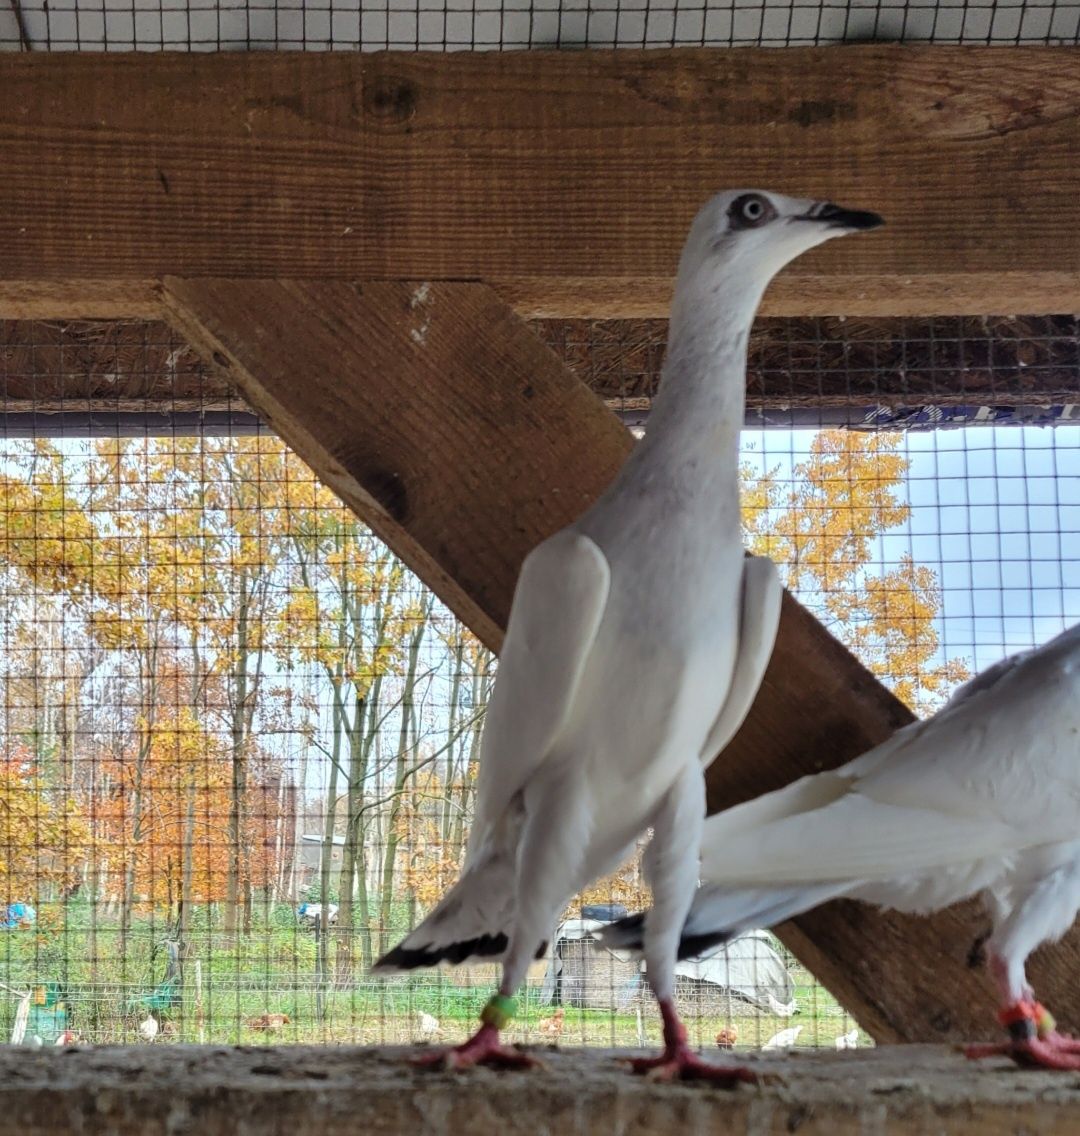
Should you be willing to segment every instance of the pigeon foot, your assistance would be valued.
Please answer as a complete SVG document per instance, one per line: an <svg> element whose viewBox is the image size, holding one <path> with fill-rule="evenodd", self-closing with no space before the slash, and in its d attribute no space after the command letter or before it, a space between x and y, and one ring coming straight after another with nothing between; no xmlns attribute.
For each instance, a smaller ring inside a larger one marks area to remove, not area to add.
<svg viewBox="0 0 1080 1136"><path fill-rule="evenodd" d="M418 1068L441 1070L463 1070L479 1065L502 1069L527 1069L544 1066L541 1061L511 1046L502 1045L499 1041L499 1030L493 1026L484 1024L469 1040L458 1046L446 1048L411 1059L410 1063Z"/></svg>
<svg viewBox="0 0 1080 1136"><path fill-rule="evenodd" d="M761 1079L759 1074L748 1068L740 1066L714 1065L698 1057L686 1044L666 1048L661 1056L654 1058L636 1058L628 1060L633 1073L646 1075L648 1079L658 1081L691 1080L704 1080L731 1087L739 1083L755 1084Z"/></svg>
<svg viewBox="0 0 1080 1136"><path fill-rule="evenodd" d="M1026 1068L1037 1068L1064 1071L1080 1071L1080 1040L1065 1037L1058 1034L1051 1034L1044 1038L1037 1037L994 1044L973 1045L964 1048L964 1054L970 1059L980 1059L993 1056L1008 1056L1017 1064Z"/></svg>
<svg viewBox="0 0 1080 1136"><path fill-rule="evenodd" d="M1068 1071L1080 1071L1080 1040L1057 1032L1055 1020L1039 1003L1024 1001L1005 1008L999 1016L1011 1035L1007 1042L966 1046L963 1051L970 1060L996 1056L1009 1056L1017 1064L1026 1068L1038 1068Z"/></svg>

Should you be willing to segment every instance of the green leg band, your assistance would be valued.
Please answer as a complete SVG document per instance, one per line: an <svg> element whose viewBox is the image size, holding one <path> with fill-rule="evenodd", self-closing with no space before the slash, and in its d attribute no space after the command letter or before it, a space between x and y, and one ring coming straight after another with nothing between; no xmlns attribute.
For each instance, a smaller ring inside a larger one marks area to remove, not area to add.
<svg viewBox="0 0 1080 1136"><path fill-rule="evenodd" d="M1038 1036L1044 1038L1056 1030L1056 1021L1052 1015L1042 1005L1037 1005L1037 1017L1036 1021Z"/></svg>
<svg viewBox="0 0 1080 1136"><path fill-rule="evenodd" d="M517 1002L514 998L500 994L495 994L490 999L481 1012L480 1019L484 1025L491 1026L499 1030L505 1029L517 1012Z"/></svg>

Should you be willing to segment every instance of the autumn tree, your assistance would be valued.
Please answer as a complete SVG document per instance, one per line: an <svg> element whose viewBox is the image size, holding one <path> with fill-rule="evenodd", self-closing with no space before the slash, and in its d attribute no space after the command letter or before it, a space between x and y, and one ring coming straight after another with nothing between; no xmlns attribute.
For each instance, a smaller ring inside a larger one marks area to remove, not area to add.
<svg viewBox="0 0 1080 1136"><path fill-rule="evenodd" d="M444 618L436 623L438 638L443 653L444 679L448 693L441 746L417 754L409 780L402 779L401 813L393 817L398 846L407 849L403 879L409 904L408 925L416 923L416 907L428 909L460 874L468 834L471 827L484 717L495 676L495 655L455 618ZM384 934L389 930L388 921L384 920Z"/></svg>
<svg viewBox="0 0 1080 1136"><path fill-rule="evenodd" d="M62 792L49 787L43 778L35 755L26 747L17 745L0 755L0 902L5 906L17 902L39 903L42 899L53 898L75 882L90 839L89 829L76 801Z"/></svg>
<svg viewBox="0 0 1080 1136"><path fill-rule="evenodd" d="M413 713L420 673L420 655L434 601L385 546L335 499L333 504L318 502L294 515L291 533L298 575L282 618L294 632L287 643L290 655L322 669L331 694L331 718L328 742L318 742L329 765L320 890L321 897L330 895L333 842L340 804L344 803L342 864L338 880L339 979L353 966L349 932L356 930L364 959L374 955L372 927L384 904L376 892L383 882L388 861L392 878L395 843L387 831L374 845L367 839L380 815L370 805L388 791L392 809L396 784L411 761ZM397 744L384 756L378 751L396 725Z"/></svg>
<svg viewBox="0 0 1080 1136"><path fill-rule="evenodd" d="M935 572L905 556L891 569L873 572L874 544L877 537L905 523L911 512L900 493L910 463L901 452L900 435L828 429L815 435L808 458L794 467L789 483L780 482L776 468L760 476L743 466L743 522L749 550L770 557L780 566L785 585L901 699L918 712L930 712L945 700L953 687L969 675L966 665L959 659L940 659L935 620L940 610L940 589Z"/></svg>

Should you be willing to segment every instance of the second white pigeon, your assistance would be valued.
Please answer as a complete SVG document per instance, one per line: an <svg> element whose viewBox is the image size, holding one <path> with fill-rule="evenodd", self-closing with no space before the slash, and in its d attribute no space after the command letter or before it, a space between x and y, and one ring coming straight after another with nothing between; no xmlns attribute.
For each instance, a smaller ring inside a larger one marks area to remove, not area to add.
<svg viewBox="0 0 1080 1136"><path fill-rule="evenodd" d="M695 954L746 929L772 926L837 897L853 898L908 913L926 914L979 894L985 899L994 927L985 947L1001 1001L1000 1019L1011 1035L1004 1045L971 1047L971 1057L1005 1052L1022 1063L1080 1070L1080 1041L1060 1035L1049 1012L1037 1002L1025 974L1025 959L1039 944L1058 938L1073 924L1080 906L1080 633L1079 624L1038 649L1002 660L959 689L935 717L903 728L885 742L843 767L796 781L792 785L707 819L703 839L701 885L681 933L680 957ZM607 926L598 935L610 948L639 949L657 908Z"/></svg>

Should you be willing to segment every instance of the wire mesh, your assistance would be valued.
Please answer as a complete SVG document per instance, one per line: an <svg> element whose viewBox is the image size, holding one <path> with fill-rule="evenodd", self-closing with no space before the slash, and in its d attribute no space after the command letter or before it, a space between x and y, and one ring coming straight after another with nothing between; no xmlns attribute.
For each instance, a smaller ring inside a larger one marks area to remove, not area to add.
<svg viewBox="0 0 1080 1136"><path fill-rule="evenodd" d="M650 48L685 46L806 46L858 42L920 42L944 44L1075 44L1080 41L1080 4L1072 0L853 0L845 4L822 0L436 0L6 0L0 7L0 49L123 51L138 50L503 50L589 47Z"/></svg>
<svg viewBox="0 0 1080 1136"><path fill-rule="evenodd" d="M370 958L408 928L454 878L468 828L478 736L495 661L168 329L155 323L47 324L0 324L2 424L0 823L0 991L0 1035L27 1041L452 1041L464 1037L495 973L491 966L380 983L365 975ZM1080 326L1073 315L1008 320L762 321L752 344L744 459L747 541L780 562L799 597L920 713L930 711L967 672L1046 638L1080 618ZM844 43L1080 44L1080 4L1074 0L854 0L291 0L0 0L0 51L437 50L798 46ZM709 1047L869 1044L844 1010L773 936L760 931L679 975L678 998L696 1040ZM583 933L614 904L636 906L646 895L635 864L571 905L548 957L533 967L515 1040L655 1045L660 1026L636 964L609 954ZM665 339L662 322L546 322L536 329L635 430L646 429Z"/></svg>
<svg viewBox="0 0 1080 1136"><path fill-rule="evenodd" d="M32 1041L388 1042L463 1039L495 974L492 966L373 982L366 964L414 923L456 876L468 827L483 710L496 662L163 324L0 323L0 387L3 391L0 540L0 842L5 862L0 899L0 1035ZM763 321L754 336L743 448L746 540L777 559L798 596L921 714L933 709L965 674L1080 620L1080 423L1080 328L1073 316L1005 321ZM566 910L548 956L533 966L514 1038L534 1042L656 1044L660 1024L636 963L605 952L586 931L647 897L635 862ZM764 930L681 972L677 994L695 1039L705 1047L869 1044L833 997ZM645 429L664 339L656 322L565 322L534 326L598 394ZM963 424L944 430L929 393Z"/></svg>

